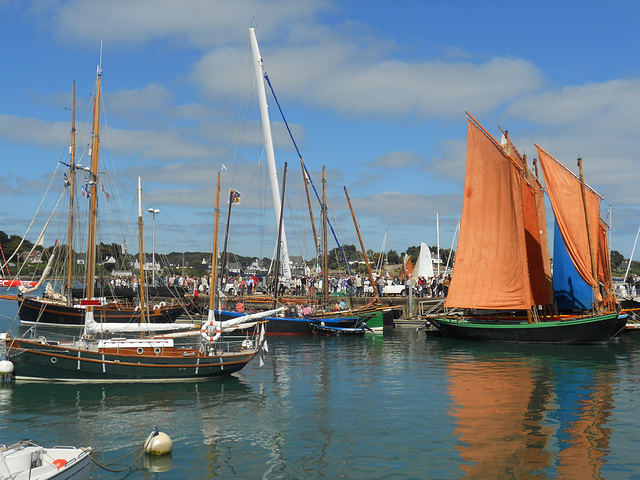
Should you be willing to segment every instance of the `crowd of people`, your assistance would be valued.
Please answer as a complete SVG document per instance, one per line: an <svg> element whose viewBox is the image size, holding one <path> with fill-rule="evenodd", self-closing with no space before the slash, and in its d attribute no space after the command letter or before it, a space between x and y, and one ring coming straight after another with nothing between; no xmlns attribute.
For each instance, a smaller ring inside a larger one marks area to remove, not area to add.
<svg viewBox="0 0 640 480"><path fill-rule="evenodd" d="M328 293L342 293L351 297L373 297L376 291L379 297L389 295L384 287L399 286L404 286L405 294L409 294L409 282L397 276L383 275L374 275L374 283L372 284L369 276L357 273L353 275L330 275ZM258 293L272 292L275 285L275 278L267 277L260 279L254 275L230 275L223 277L224 292L231 292L240 296ZM280 274L277 284L278 295L311 296L323 291L323 279L322 275L294 276L289 279ZM429 278L421 277L412 279L413 294L418 297L447 297L451 275L437 275ZM192 277L172 274L174 275L159 277L157 283L171 287L180 287L188 289L196 289L202 294L208 294L210 277L206 276ZM134 277L125 277L117 276L111 278L109 282L112 287L131 287L136 289L138 285L138 279ZM394 292L403 290L394 288Z"/></svg>
<svg viewBox="0 0 640 480"><path fill-rule="evenodd" d="M625 281L627 288L627 294L629 297L640 296L640 275L629 274L625 279Z"/></svg>
<svg viewBox="0 0 640 480"><path fill-rule="evenodd" d="M381 275L376 275L372 285L369 276L358 274L352 275L334 275L329 277L328 293L342 293L351 297L373 297L377 291L378 296L386 296L385 287L393 285L405 286L405 291L408 296L408 282L397 276ZM277 283L278 295L311 296L323 291L323 279L322 275L314 276L294 276L288 279L280 275ZM413 292L417 297L447 297L451 275L440 275L427 278L421 277L412 280ZM235 292L240 295L251 294L255 289L258 281L257 277L237 275L224 279L224 285L232 285ZM265 278L261 284L264 285L263 290L273 291L274 279Z"/></svg>

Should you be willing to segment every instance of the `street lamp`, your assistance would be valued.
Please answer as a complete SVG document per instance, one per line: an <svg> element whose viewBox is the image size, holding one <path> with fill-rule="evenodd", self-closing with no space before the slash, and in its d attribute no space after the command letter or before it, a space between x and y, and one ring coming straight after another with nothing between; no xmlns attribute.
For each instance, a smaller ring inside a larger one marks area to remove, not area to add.
<svg viewBox="0 0 640 480"><path fill-rule="evenodd" d="M156 215L161 211L158 209L148 208L148 212L152 214L152 286L155 286L155 221Z"/></svg>

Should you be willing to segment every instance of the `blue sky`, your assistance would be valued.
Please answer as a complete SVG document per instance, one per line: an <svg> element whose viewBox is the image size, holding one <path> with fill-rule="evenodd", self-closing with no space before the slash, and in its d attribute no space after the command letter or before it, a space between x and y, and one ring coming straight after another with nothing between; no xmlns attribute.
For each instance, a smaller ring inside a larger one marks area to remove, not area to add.
<svg viewBox="0 0 640 480"><path fill-rule="evenodd" d="M248 27L254 25L266 69L317 188L325 165L330 209L342 243L358 244L342 187L348 188L366 246L378 252L388 231L386 247L400 252L421 242L436 245L436 214L439 218L440 247L450 248L461 210L466 142L466 110L496 137L506 128L519 150L533 158L535 141L574 171L578 156L583 158L586 181L604 196L603 216L612 205L613 247L629 257L639 224L640 74L637 2L363 1L287 0L183 1L0 1L3 73L0 77L0 230L24 235L59 160L67 160L72 82L77 82L77 123L86 121L102 41L103 96L102 161L114 181L105 184L113 200L99 200L105 212L109 203L131 224L137 176L142 176L145 208L160 208L156 221L157 252L210 250L215 176L223 163L222 193L233 187L243 193L241 204L233 210L229 249L244 255L271 256L276 233L259 127L259 114L250 59ZM298 159L273 101L269 99L279 172L289 162L285 224L292 253L313 257ZM42 206L42 217L52 208L56 194ZM107 242L136 230L132 224ZM35 226L28 236L33 242L38 237ZM146 250L150 251L150 233L146 233Z"/></svg>

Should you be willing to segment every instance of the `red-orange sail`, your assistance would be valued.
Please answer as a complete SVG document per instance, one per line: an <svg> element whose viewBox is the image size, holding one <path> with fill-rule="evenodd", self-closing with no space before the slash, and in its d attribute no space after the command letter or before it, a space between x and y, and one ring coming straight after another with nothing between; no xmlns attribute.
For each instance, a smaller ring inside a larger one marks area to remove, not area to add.
<svg viewBox="0 0 640 480"><path fill-rule="evenodd" d="M414 268L410 257L407 257L406 260L404 268L404 277L407 279L411 278Z"/></svg>
<svg viewBox="0 0 640 480"><path fill-rule="evenodd" d="M548 194L567 251L576 269L583 280L595 289L597 300L603 300L597 290L598 280L593 271L591 253L600 251L600 208L599 201L601 197L593 190L585 187L586 209L583 200L582 186L579 178L546 151L536 144ZM594 245L590 246L590 238ZM591 231L589 234L588 225Z"/></svg>
<svg viewBox="0 0 640 480"><path fill-rule="evenodd" d="M543 264L548 258L548 248L541 240L542 235L546 240L546 228L538 212L541 202L525 173L526 168L519 159L512 158L485 130L469 117L468 131L467 162L460 233L451 284L445 306L450 307L505 310L528 309L535 305L551 303L548 286L549 280L549 268Z"/></svg>

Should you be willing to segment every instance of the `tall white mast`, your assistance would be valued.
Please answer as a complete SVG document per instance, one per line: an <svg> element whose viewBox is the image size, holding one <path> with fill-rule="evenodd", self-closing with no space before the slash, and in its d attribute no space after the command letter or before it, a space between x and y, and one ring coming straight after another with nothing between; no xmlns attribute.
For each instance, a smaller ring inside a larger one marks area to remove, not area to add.
<svg viewBox="0 0 640 480"><path fill-rule="evenodd" d="M249 28L250 38L256 75L256 83L258 94L266 153L270 179L271 183L273 204L275 215L276 225L280 225L281 200L275 161L266 94L264 82L265 73L254 29ZM279 247L283 275L287 279L291 279L291 272L286 238L285 229L283 223L281 234L281 243Z"/></svg>
<svg viewBox="0 0 640 480"><path fill-rule="evenodd" d="M436 225L437 233L436 231L437 239L437 263L438 261L437 268L437 272L438 278L440 275L440 246L439 239L440 241L439 224L439 215L437 211L436 216Z"/></svg>

